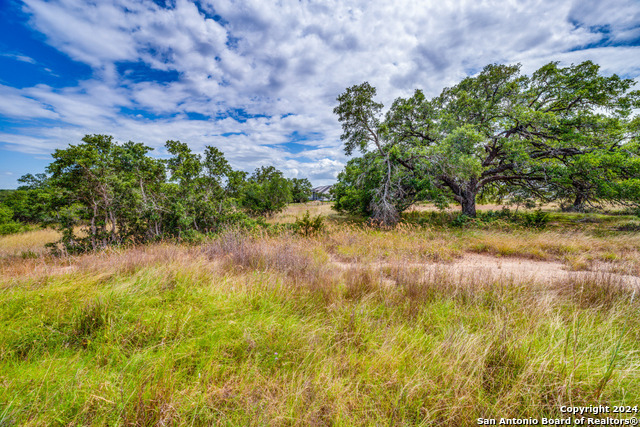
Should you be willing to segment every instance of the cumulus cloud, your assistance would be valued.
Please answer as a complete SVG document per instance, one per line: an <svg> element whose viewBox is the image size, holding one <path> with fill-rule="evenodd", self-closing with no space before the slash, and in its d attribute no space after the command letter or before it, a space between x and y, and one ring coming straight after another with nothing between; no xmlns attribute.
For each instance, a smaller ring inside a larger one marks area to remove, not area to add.
<svg viewBox="0 0 640 427"><path fill-rule="evenodd" d="M22 89L0 86L0 114L31 122L28 127L18 125L0 133L0 141L19 151L44 153L78 140L85 133L108 133L121 140L141 141L160 149L166 139L181 139L200 151L207 144L221 148L235 167L250 170L263 164L274 164L290 176L308 176L317 184L331 183L346 161L339 141L340 127L332 113L336 98L347 86L368 81L378 88L379 97L387 106L395 98L421 88L431 95L490 64L521 62L526 73L553 59L568 64L589 59L601 64L605 72L635 77L640 74L639 36L640 8L635 0L556 2L551 0L419 2L408 0L373 2L362 0L321 2L290 0L276 2L219 0L153 2L117 0L89 2L82 0L25 0L23 9L33 30L43 34L48 43L74 60L92 66L94 76L73 87L55 89L44 84ZM307 148L293 153L287 147L293 134L315 136L294 141ZM142 74L130 71L135 64ZM43 121L40 127L33 120Z"/></svg>

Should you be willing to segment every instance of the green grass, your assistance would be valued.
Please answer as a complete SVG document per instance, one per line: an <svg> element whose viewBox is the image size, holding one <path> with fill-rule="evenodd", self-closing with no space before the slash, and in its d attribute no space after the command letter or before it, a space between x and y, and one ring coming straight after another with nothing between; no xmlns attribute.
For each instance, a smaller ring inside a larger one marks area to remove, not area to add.
<svg viewBox="0 0 640 427"><path fill-rule="evenodd" d="M478 417L560 417L560 405L637 404L640 400L640 298L605 277L597 276L546 285L480 277L459 278L441 271L428 275L403 261L383 268L359 261L344 270L327 261L340 248L386 239L390 257L399 260L405 238L418 243L422 235L405 231L360 233L353 230L315 238L229 235L200 247L160 245L66 259L64 265L76 265L77 270L57 272L54 265L39 277L24 271L0 283L0 425L474 425ZM23 259L25 265L43 260Z"/></svg>

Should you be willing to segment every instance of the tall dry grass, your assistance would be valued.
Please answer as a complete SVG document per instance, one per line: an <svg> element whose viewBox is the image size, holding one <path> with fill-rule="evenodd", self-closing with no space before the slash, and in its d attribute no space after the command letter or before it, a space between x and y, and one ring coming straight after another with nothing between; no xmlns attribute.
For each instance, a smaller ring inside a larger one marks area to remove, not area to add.
<svg viewBox="0 0 640 427"><path fill-rule="evenodd" d="M268 223L293 223L297 218L303 216L308 210L311 216L319 216L320 215L333 217L338 215L332 208L332 202L311 201L304 203L296 203L290 204L281 212L276 214L267 220Z"/></svg>
<svg viewBox="0 0 640 427"><path fill-rule="evenodd" d="M46 252L45 244L53 242L60 238L60 233L52 229L39 229L10 235L0 236L0 258L31 253L37 255Z"/></svg>

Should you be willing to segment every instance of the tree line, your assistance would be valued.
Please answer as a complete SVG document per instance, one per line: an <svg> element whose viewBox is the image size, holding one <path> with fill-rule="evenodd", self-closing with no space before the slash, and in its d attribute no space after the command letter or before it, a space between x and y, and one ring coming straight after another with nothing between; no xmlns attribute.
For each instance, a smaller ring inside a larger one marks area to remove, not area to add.
<svg viewBox="0 0 640 427"><path fill-rule="evenodd" d="M363 153L349 161L332 190L336 210L367 216L384 225L395 225L403 211L417 201L430 201L443 208L452 202L460 204L463 215L475 217L477 200L510 201L527 204L556 201L565 209L580 211L605 202L640 207L640 117L633 113L640 105L640 91L632 91L634 80L602 75L597 64L588 61L562 68L556 62L548 63L529 76L521 74L519 65L491 65L429 99L420 89L408 98L398 97L385 113L383 105L375 101L376 89L366 82L349 88L338 97L335 111L343 131L341 136L346 154ZM252 174L231 168L220 149L207 146L202 155L193 153L186 143L169 140L165 144L169 159L150 157L151 147L130 141L120 145L107 135L86 135L80 144L56 150L46 173L21 177L19 190L0 193L0 233L16 231L21 221L58 225L64 234L58 247L70 252L92 251L112 244L139 243L166 238L190 239L238 223L251 226L283 209L287 203L307 201L312 190L308 179L287 179L273 165L256 169Z"/></svg>
<svg viewBox="0 0 640 427"><path fill-rule="evenodd" d="M264 166L255 170L253 174L238 170L233 170L221 151L214 147L206 146L203 155L194 153L185 143L170 140L164 145L171 157L165 160L149 156L152 149L142 143L128 142L120 145L107 135L86 135L81 143L57 150L52 154L53 160L43 174L22 176L18 190L5 192L1 196L0 219L37 223L57 225L62 231L63 237L56 247L69 253L75 253L99 249L110 245L128 243L142 243L167 238L190 239L202 234L211 233L231 224L255 225L262 218L281 211L288 203L307 201L311 194L311 183L305 178L286 179L274 166Z"/></svg>
<svg viewBox="0 0 640 427"><path fill-rule="evenodd" d="M333 189L337 210L366 215L389 226L399 221L399 214L416 201L427 200L443 207L452 202L458 203L464 215L475 217L477 199L532 203L557 201L564 209L579 211L604 203L640 206L640 118L632 112L640 106L640 92L631 90L634 80L601 75L597 64L587 61L580 64L561 68L556 61L545 65L529 76L520 74L520 65L488 65L478 75L466 78L456 85L445 89L437 96L429 98L419 89L409 98L398 97L384 114L383 105L375 101L376 89L366 82L349 88L337 98L339 104L334 110L342 126L345 153L350 156L358 149L363 155L350 160Z"/></svg>

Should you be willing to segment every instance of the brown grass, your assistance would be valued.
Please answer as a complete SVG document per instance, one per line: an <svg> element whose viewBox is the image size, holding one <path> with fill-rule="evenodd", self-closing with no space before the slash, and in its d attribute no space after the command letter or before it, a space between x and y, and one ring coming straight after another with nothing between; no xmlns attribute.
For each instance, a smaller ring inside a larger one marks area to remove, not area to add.
<svg viewBox="0 0 640 427"><path fill-rule="evenodd" d="M352 265L403 263L422 265L437 263L462 265L473 258L465 254L476 254L501 259L522 259L563 264L565 270L578 272L603 271L630 276L640 276L640 233L624 233L596 236L591 233L579 231L564 232L559 230L535 231L466 230L420 227L403 223L393 230L380 230L359 225L342 224L330 222L327 232L313 238L305 238L284 233L279 236L260 235L248 236L231 231L211 241L206 250L208 255L224 258L226 264L240 269L289 271L289 275L307 279L318 274L331 263L345 267ZM22 234L2 237L2 255L0 259L0 277L10 281L20 276L27 276L35 279L78 271L92 274L102 270L117 274L133 272L142 266L175 262L176 260L201 256L200 249L168 243L127 249L111 249L81 256L56 258L47 256L44 244L59 236L53 230L39 230ZM550 270L549 277L554 279L558 275ZM546 269L545 264L540 264L540 270Z"/></svg>
<svg viewBox="0 0 640 427"><path fill-rule="evenodd" d="M406 212L438 212L442 210L432 203L425 203L421 202L411 206ZM515 210L518 206L503 204L476 204L476 211L499 211L505 208ZM460 212L461 209L459 205L451 204L443 211L448 212ZM547 211L557 210L558 208L557 204L546 204L540 207L542 210ZM518 209L522 210L525 209L521 207Z"/></svg>
<svg viewBox="0 0 640 427"><path fill-rule="evenodd" d="M308 210L311 216L316 216L320 215L324 216L335 217L339 215L332 208L333 203L331 202L311 201L313 202L289 204L284 211L277 214L267 220L268 223L291 223L295 222L296 218L301 217Z"/></svg>
<svg viewBox="0 0 640 427"><path fill-rule="evenodd" d="M31 253L36 255L43 254L46 250L44 245L55 241L60 238L60 233L54 229L45 229L35 230L22 233L0 236L0 258Z"/></svg>

